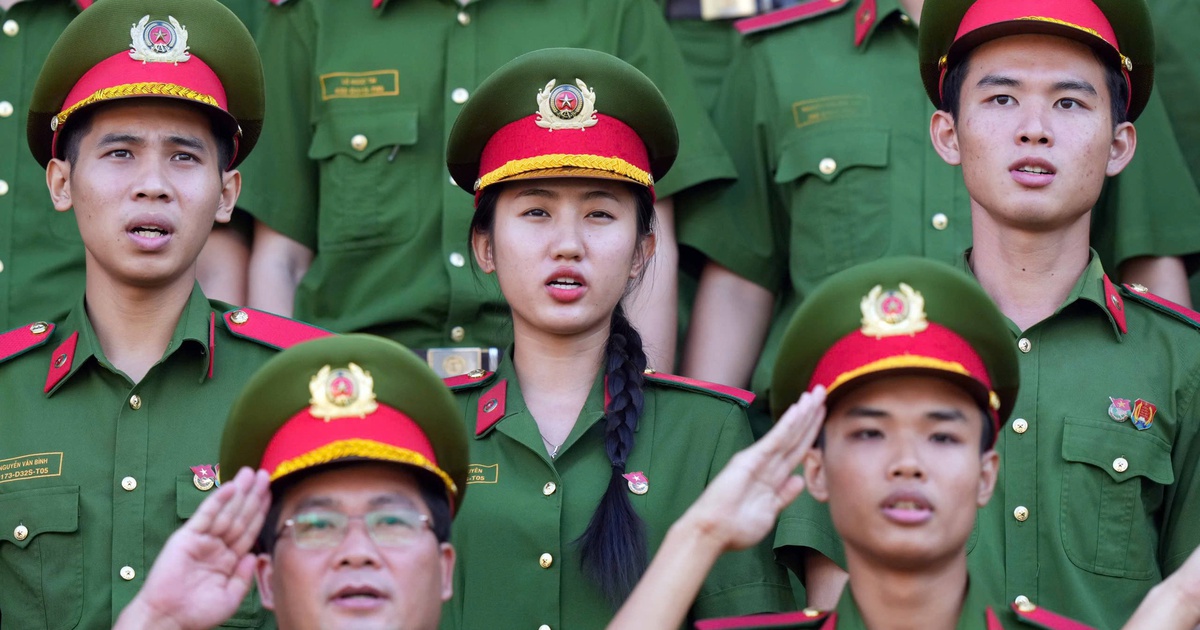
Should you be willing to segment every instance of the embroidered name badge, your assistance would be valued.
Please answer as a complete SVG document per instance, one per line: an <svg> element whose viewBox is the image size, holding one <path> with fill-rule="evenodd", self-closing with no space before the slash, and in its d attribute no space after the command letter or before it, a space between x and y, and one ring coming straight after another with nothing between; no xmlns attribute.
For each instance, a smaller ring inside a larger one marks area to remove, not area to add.
<svg viewBox="0 0 1200 630"><path fill-rule="evenodd" d="M838 95L795 102L791 105L796 128L803 128L815 124L840 120L865 117L869 115L870 106L867 97L862 95Z"/></svg>
<svg viewBox="0 0 1200 630"><path fill-rule="evenodd" d="M398 78L398 70L390 69L364 72L337 72L320 75L322 99L326 101L341 98L367 98L399 95Z"/></svg>
<svg viewBox="0 0 1200 630"><path fill-rule="evenodd" d="M63 452L48 452L21 456L0 460L0 483L46 477L61 476Z"/></svg>
<svg viewBox="0 0 1200 630"><path fill-rule="evenodd" d="M494 484L498 482L498 464L491 465L469 464L467 476L467 484Z"/></svg>

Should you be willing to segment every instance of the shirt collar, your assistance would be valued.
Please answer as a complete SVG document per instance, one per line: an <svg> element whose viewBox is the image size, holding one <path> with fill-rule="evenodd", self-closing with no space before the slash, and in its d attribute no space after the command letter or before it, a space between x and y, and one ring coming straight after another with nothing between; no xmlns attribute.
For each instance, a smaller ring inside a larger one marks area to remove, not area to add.
<svg viewBox="0 0 1200 630"><path fill-rule="evenodd" d="M81 297L67 317L60 329L66 336L51 356L46 388L47 397L52 395L93 357L99 365L113 372L117 371L105 357L94 328L86 311L85 299ZM193 349L198 357L199 382L203 382L210 374L215 318L210 304L196 282L185 306L170 341L159 363L186 346Z"/></svg>
<svg viewBox="0 0 1200 630"><path fill-rule="evenodd" d="M854 22L855 26L855 42L858 47L864 49L868 46L876 31L882 28L896 28L903 25L899 22L900 15L905 15L897 0L864 0L857 9Z"/></svg>
<svg viewBox="0 0 1200 630"><path fill-rule="evenodd" d="M968 573L968 582L956 630L963 630L984 627L989 604L984 597L981 589L972 588L970 575ZM838 627L857 628L866 628L865 622L852 594L848 582L839 599L836 609L836 616Z"/></svg>

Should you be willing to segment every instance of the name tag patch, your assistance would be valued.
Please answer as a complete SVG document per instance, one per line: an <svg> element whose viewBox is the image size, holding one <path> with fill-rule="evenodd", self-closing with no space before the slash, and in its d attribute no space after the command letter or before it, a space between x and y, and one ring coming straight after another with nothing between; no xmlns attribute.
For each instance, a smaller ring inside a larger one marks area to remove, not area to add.
<svg viewBox="0 0 1200 630"><path fill-rule="evenodd" d="M467 484L494 484L498 482L498 464L491 465L469 464L467 479Z"/></svg>
<svg viewBox="0 0 1200 630"><path fill-rule="evenodd" d="M800 101L793 103L792 108L796 127L801 128L820 123L865 116L869 114L869 102L866 96L858 95L840 95Z"/></svg>
<svg viewBox="0 0 1200 630"><path fill-rule="evenodd" d="M320 75L322 100L329 100L341 98L367 98L389 96L395 96L399 95L398 78L398 70L391 69L365 72L337 72Z"/></svg>
<svg viewBox="0 0 1200 630"><path fill-rule="evenodd" d="M61 476L63 452L49 452L21 456L0 460L0 483L46 477Z"/></svg>

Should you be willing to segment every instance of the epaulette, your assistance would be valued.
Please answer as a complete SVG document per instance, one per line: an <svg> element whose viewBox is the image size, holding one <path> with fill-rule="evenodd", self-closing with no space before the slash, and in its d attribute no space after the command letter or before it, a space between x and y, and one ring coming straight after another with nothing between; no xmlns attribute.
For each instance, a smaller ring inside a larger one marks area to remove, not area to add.
<svg viewBox="0 0 1200 630"><path fill-rule="evenodd" d="M756 396L752 392L737 388L675 375L657 372L651 369L647 369L644 374L645 380L686 390L708 394L734 402L744 407L748 407L754 400Z"/></svg>
<svg viewBox="0 0 1200 630"><path fill-rule="evenodd" d="M285 317L248 308L241 308L223 313L223 319L228 330L237 337L255 341L267 346L282 350L303 342L333 335L330 331Z"/></svg>
<svg viewBox="0 0 1200 630"><path fill-rule="evenodd" d="M819 627L823 630L832 630L836 628L837 613L807 608L801 611L782 613L759 614L736 617L719 618L697 621L695 625L697 630L736 630L766 628L781 630L791 628L799 629Z"/></svg>
<svg viewBox="0 0 1200 630"><path fill-rule="evenodd" d="M0 334L0 364L47 343L56 325L45 322L35 322Z"/></svg>
<svg viewBox="0 0 1200 630"><path fill-rule="evenodd" d="M1122 288L1126 296L1153 309L1171 316L1195 328L1200 328L1200 313L1149 292L1147 288L1139 284L1123 284Z"/></svg>
<svg viewBox="0 0 1200 630"><path fill-rule="evenodd" d="M1047 630L1093 630L1092 626L1087 625L1057 614L1028 602L1010 604L1012 610L1023 623Z"/></svg>
<svg viewBox="0 0 1200 630"><path fill-rule="evenodd" d="M496 373L480 369L476 369L464 374L456 376L443 378L445 385L453 391L457 391L471 389L489 383Z"/></svg>
<svg viewBox="0 0 1200 630"><path fill-rule="evenodd" d="M760 15L742 19L734 22L734 27L743 35L747 35L777 28L843 9L852 3L848 0L810 0L806 2Z"/></svg>

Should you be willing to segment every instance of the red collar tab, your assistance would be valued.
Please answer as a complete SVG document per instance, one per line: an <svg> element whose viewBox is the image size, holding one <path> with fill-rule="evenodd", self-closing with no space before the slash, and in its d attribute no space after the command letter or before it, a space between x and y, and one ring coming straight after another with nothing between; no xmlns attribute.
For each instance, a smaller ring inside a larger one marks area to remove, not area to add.
<svg viewBox="0 0 1200 630"><path fill-rule="evenodd" d="M686 389L699 390L708 393L712 393L736 400L748 406L755 400L755 394L747 390L675 375L657 372L648 369L645 373L645 379L650 381L681 386Z"/></svg>
<svg viewBox="0 0 1200 630"><path fill-rule="evenodd" d="M758 614L735 617L718 618L697 621L695 625L697 630L737 630L745 628L786 627L794 626L805 627L811 627L823 621L822 630L835 630L837 616L835 612L821 611L807 608L801 611L778 613Z"/></svg>
<svg viewBox="0 0 1200 630"><path fill-rule="evenodd" d="M986 610L986 618L987 630L1004 630L1003 626L998 617L990 605Z"/></svg>
<svg viewBox="0 0 1200 630"><path fill-rule="evenodd" d="M1030 603L1012 603L1011 608L1020 619L1031 622L1039 627L1049 630L1092 630L1092 627L1054 613Z"/></svg>
<svg viewBox="0 0 1200 630"><path fill-rule="evenodd" d="M209 379L213 378L215 358L215 330L216 312L210 314L210 325L208 351L209 363L207 375Z"/></svg>
<svg viewBox="0 0 1200 630"><path fill-rule="evenodd" d="M876 0L865 0L856 12L855 23L855 47L861 46L878 18L876 4Z"/></svg>
<svg viewBox="0 0 1200 630"><path fill-rule="evenodd" d="M66 340L55 349L51 355L49 369L43 393L50 393L70 372L73 366L73 360L79 335L78 331L71 334Z"/></svg>
<svg viewBox="0 0 1200 630"><path fill-rule="evenodd" d="M13 358L48 342L55 327L54 325L46 322L37 322L0 334L0 363Z"/></svg>
<svg viewBox="0 0 1200 630"><path fill-rule="evenodd" d="M747 18L734 22L734 27L743 35L774 29L842 9L849 5L849 0L811 0L804 3L757 16Z"/></svg>
<svg viewBox="0 0 1200 630"><path fill-rule="evenodd" d="M94 4L94 0L75 0L75 4L76 3L80 10L85 10Z"/></svg>
<svg viewBox="0 0 1200 630"><path fill-rule="evenodd" d="M1074 39L1111 55L1121 67L1132 96L1132 85L1128 74L1132 69L1132 61L1121 54L1118 40L1110 22L1101 9L1091 0L977 0L965 13L947 55L941 59L941 78L938 85L943 81L947 68L973 48L987 41L1008 35L1027 33L1041 33L1058 35Z"/></svg>
<svg viewBox="0 0 1200 630"><path fill-rule="evenodd" d="M1103 278L1105 297L1105 306L1122 334L1127 334L1127 327L1124 301L1121 297L1116 287L1106 275Z"/></svg>
<svg viewBox="0 0 1200 630"><path fill-rule="evenodd" d="M229 331L236 336L252 340L282 350L303 342L332 335L329 331L301 322L269 313L248 308L241 308L224 314L223 318Z"/></svg>
<svg viewBox="0 0 1200 630"><path fill-rule="evenodd" d="M507 379L501 381L479 397L477 411L476 437L481 436L485 433L504 416L506 404L506 391Z"/></svg>

